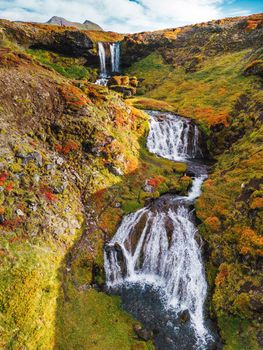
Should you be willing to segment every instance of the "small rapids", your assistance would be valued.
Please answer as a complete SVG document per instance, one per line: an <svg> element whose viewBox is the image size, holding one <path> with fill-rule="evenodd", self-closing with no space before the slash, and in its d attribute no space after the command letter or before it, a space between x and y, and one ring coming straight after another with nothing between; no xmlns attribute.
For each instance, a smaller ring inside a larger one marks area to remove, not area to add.
<svg viewBox="0 0 263 350"><path fill-rule="evenodd" d="M187 162L189 168L194 175L193 184L187 196L164 195L146 207L124 217L123 221L112 240L106 244L104 252L105 269L107 288L111 291L122 295L123 307L156 333L154 337L156 349L163 350L172 350L215 349L215 342L204 316L204 305L207 293L207 286L201 252L201 240L196 227L193 212L193 204L195 199L200 196L202 183L207 176L206 165L193 160L202 158L201 139L197 126L188 120L168 113L150 112L150 128L147 144L149 151L170 160L183 160Z"/></svg>

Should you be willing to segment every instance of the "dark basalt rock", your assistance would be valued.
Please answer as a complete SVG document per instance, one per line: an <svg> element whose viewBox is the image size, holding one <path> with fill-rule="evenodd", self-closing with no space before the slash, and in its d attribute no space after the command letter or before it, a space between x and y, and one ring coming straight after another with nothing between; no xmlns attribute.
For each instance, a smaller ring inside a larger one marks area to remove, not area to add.
<svg viewBox="0 0 263 350"><path fill-rule="evenodd" d="M63 32L54 33L53 36L48 37L44 38L41 38L42 40L38 42L31 44L30 47L39 49L39 48L52 50L53 51L59 52L63 54L75 57L87 57L91 58L92 56L91 50L93 49L93 42L83 32L79 31L73 31L67 30Z"/></svg>
<svg viewBox="0 0 263 350"><path fill-rule="evenodd" d="M179 316L179 323L181 324L185 324L185 323L190 321L190 314L188 310L184 310Z"/></svg>

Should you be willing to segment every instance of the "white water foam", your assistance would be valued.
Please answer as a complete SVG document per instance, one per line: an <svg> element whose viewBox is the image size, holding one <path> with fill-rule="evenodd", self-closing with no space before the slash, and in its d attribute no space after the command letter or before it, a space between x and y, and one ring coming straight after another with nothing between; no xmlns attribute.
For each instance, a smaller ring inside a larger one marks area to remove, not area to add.
<svg viewBox="0 0 263 350"><path fill-rule="evenodd" d="M205 349L206 342L211 337L204 324L203 307L205 301L207 289L200 248L196 241L197 230L194 224L188 207L188 203L195 200L201 193L201 186L207 174L202 174L194 178L192 186L187 197L175 197L175 200L180 200L179 207L172 206L168 209L159 209L149 206L129 215L125 216L113 239L106 245L104 255L107 287L115 287L128 283L139 283L143 288L145 284L149 284L161 290L160 296L165 295L164 301L168 308L172 308L178 313L188 310L197 341L197 349ZM170 114L160 117L155 113L151 113L150 128L147 144L150 151L170 160L183 160L201 156L199 133L197 127L184 118L177 117Z"/></svg>
<svg viewBox="0 0 263 350"><path fill-rule="evenodd" d="M202 157L202 152L199 143L199 131L196 125L195 125L185 118L183 118L170 114L165 114L164 118L162 118L155 112L150 113L150 129L147 141L147 146L150 152L154 153L164 158L177 161L184 160L191 158L195 158Z"/></svg>

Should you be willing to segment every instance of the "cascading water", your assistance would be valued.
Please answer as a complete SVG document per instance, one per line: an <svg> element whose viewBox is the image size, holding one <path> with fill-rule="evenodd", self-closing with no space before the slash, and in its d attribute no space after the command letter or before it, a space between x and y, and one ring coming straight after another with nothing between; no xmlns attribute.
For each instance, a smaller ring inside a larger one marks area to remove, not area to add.
<svg viewBox="0 0 263 350"><path fill-rule="evenodd" d="M101 85L107 85L107 84L110 74L114 73L118 73L120 69L120 44L119 42L113 43L107 43L99 42L98 45L98 49L100 65L100 76L98 80L97 78L96 84ZM109 65L107 61L107 57L106 52L110 52L110 58L111 64ZM107 68L111 68L111 70L109 73Z"/></svg>
<svg viewBox="0 0 263 350"><path fill-rule="evenodd" d="M149 135L147 141L147 146L150 152L154 153L162 157L172 160L184 160L188 158L195 158L202 157L202 151L199 145L199 131L197 127L187 119L169 114L165 114L165 119L159 116L158 112L151 112L151 119L150 121L151 125Z"/></svg>
<svg viewBox="0 0 263 350"><path fill-rule="evenodd" d="M107 76L106 58L105 48L103 43L99 42L98 44L98 48L100 64L100 77L102 78L106 78Z"/></svg>
<svg viewBox="0 0 263 350"><path fill-rule="evenodd" d="M118 73L120 69L120 43L118 42L114 43L112 43L110 44L111 60L112 73Z"/></svg>
<svg viewBox="0 0 263 350"><path fill-rule="evenodd" d="M207 287L200 249L196 239L198 233L190 207L194 200L200 195L202 183L206 177L206 165L197 165L189 159L202 157L198 127L186 119L166 113L150 112L150 130L147 142L148 150L170 160L185 160L195 175L192 186L187 197L168 195L161 197L148 206L125 217L112 240L105 247L104 258L107 287L123 294L125 307L143 322L154 328L158 319L158 334L155 338L156 347L161 350L171 350L214 349L214 343L213 338L206 325L203 308L206 296ZM182 326L179 320L184 313L189 313L189 322ZM137 309L135 305L140 297L143 301ZM152 300L156 298L156 303L152 304ZM169 342L167 342L167 334L169 334Z"/></svg>

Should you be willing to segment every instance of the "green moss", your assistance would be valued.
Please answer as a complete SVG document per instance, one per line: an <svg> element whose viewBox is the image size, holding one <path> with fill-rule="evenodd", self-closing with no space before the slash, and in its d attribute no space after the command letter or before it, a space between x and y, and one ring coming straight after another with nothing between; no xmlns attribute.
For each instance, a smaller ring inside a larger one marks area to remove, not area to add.
<svg viewBox="0 0 263 350"><path fill-rule="evenodd" d="M97 72L89 67L84 65L84 62L81 61L81 59L73 58L66 57L59 54L43 50L29 49L28 53L33 56L36 60L45 65L52 68L57 72L65 77L70 79L83 80L87 79L88 80L94 80L97 74Z"/></svg>
<svg viewBox="0 0 263 350"><path fill-rule="evenodd" d="M55 349L60 350L69 350L77 348L79 349L110 350L117 348L124 350L129 350L139 343L133 336L133 330L134 320L128 315L121 311L120 300L118 297L109 296L103 293L92 290L78 292L72 288L70 294L70 302L63 301L59 301L58 306L58 319L56 340ZM150 348L143 344L145 349Z"/></svg>
<svg viewBox="0 0 263 350"><path fill-rule="evenodd" d="M257 342L252 328L250 322L236 317L221 317L218 319L218 323L221 330L221 335L225 343L224 350L259 350L260 348Z"/></svg>
<svg viewBox="0 0 263 350"><path fill-rule="evenodd" d="M122 208L125 214L128 214L137 210L141 208L142 208L144 203L143 202L141 203L135 200L130 200L132 201L126 201L122 204Z"/></svg>

